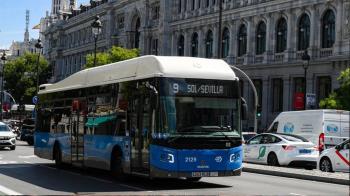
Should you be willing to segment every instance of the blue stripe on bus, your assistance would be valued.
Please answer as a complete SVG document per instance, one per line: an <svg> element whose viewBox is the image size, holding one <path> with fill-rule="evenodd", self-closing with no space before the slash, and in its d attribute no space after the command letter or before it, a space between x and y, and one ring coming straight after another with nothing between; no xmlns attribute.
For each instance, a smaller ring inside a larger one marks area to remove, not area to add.
<svg viewBox="0 0 350 196"><path fill-rule="evenodd" d="M191 150L178 150L159 146L155 145L151 145L150 150L151 157L150 162L151 166L155 167L159 169L170 171L188 172L201 171L229 171L235 170L241 168L242 164L242 146L237 147L229 149L219 149ZM233 160L231 163L230 159L231 154ZM174 157L174 161L172 164L172 155Z"/></svg>

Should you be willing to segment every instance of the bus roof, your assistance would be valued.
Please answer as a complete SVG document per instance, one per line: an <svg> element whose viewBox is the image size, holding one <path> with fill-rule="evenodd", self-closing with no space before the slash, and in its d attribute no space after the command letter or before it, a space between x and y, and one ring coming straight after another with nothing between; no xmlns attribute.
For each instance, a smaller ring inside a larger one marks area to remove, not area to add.
<svg viewBox="0 0 350 196"><path fill-rule="evenodd" d="M119 62L105 65L87 69L78 72L70 76L65 79L54 84L46 84L40 85L40 89L39 94L69 90L114 83L119 82L135 80L156 77L185 78L215 79L218 80L238 80L235 74L228 64L225 61L217 59L209 59L189 57L157 56L148 55Z"/></svg>

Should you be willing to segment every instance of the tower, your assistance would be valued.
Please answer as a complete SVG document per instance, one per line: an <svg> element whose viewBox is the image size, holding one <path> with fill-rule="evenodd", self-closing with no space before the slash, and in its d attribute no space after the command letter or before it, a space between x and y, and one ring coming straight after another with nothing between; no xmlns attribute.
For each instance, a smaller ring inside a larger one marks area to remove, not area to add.
<svg viewBox="0 0 350 196"><path fill-rule="evenodd" d="M29 43L29 29L30 15L30 11L28 10L26 10L26 24L24 36L24 42L25 44Z"/></svg>
<svg viewBox="0 0 350 196"><path fill-rule="evenodd" d="M69 4L70 9L72 9L76 8L76 0L70 0L70 6Z"/></svg>

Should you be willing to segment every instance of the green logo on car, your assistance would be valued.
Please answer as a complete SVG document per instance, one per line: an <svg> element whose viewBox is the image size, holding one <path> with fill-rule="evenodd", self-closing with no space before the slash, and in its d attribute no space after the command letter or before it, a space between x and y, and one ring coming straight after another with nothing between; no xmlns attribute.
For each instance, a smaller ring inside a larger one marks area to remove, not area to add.
<svg viewBox="0 0 350 196"><path fill-rule="evenodd" d="M259 159L265 156L266 150L266 146L262 146L261 148L260 146L259 153L258 159Z"/></svg>

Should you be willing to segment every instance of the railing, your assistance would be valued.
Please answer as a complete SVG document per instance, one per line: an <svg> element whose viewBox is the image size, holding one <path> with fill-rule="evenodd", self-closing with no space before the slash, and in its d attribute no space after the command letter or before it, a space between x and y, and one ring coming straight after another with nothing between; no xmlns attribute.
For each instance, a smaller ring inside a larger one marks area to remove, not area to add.
<svg viewBox="0 0 350 196"><path fill-rule="evenodd" d="M323 58L328 57L333 55L333 48L323 48L325 49L321 49L320 52L320 58Z"/></svg>
<svg viewBox="0 0 350 196"><path fill-rule="evenodd" d="M284 59L285 54L283 53L276 53L275 56L275 61L283 61Z"/></svg>
<svg viewBox="0 0 350 196"><path fill-rule="evenodd" d="M264 55L258 55L254 57L256 58L255 59L254 62L257 63L262 63L264 59Z"/></svg>
<svg viewBox="0 0 350 196"><path fill-rule="evenodd" d="M244 62L244 57L238 57L237 60L237 64L243 64Z"/></svg>
<svg viewBox="0 0 350 196"><path fill-rule="evenodd" d="M304 53L304 51L297 51L297 56L296 54L297 58L296 56L297 60L303 59L302 58L302 57Z"/></svg>

